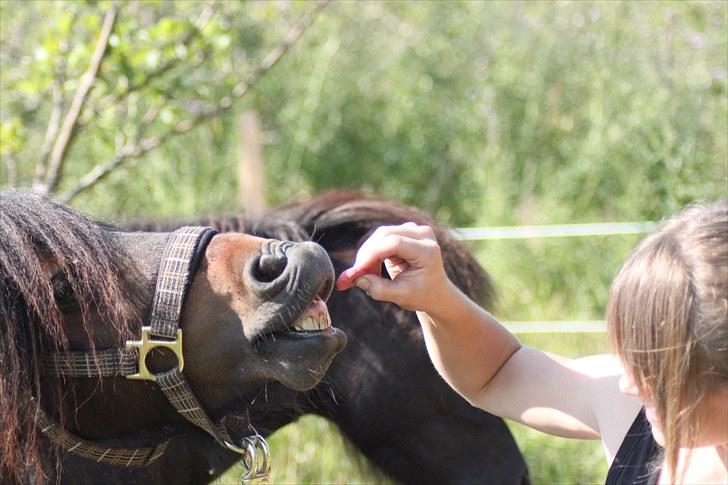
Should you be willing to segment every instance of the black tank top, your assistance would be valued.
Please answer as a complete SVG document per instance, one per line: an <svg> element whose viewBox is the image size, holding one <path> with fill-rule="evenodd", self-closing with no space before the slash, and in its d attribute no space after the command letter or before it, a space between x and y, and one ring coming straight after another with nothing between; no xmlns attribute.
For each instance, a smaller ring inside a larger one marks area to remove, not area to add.
<svg viewBox="0 0 728 485"><path fill-rule="evenodd" d="M636 417L625 437L616 455L608 472L605 485L655 485L659 474L659 468L655 467L655 463L662 450L653 437L650 424L646 418L643 407Z"/></svg>

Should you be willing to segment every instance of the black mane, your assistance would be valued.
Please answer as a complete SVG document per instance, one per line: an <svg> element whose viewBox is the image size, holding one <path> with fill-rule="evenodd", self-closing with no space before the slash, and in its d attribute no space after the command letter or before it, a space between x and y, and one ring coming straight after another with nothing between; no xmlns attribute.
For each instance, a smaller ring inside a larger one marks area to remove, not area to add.
<svg viewBox="0 0 728 485"><path fill-rule="evenodd" d="M495 289L488 275L468 251L456 240L448 229L423 212L412 207L384 199L369 197L357 192L334 190L322 194L311 199L289 203L274 209L256 219L248 219L240 215L231 214L220 216L210 216L199 219L196 223L213 227L222 232L242 232L264 237L295 241L312 240L322 245L333 258L355 250L365 237L379 225L395 225L410 221L431 226L434 230L442 250L446 270L453 282L472 298L491 310L496 301ZM148 230L168 230L184 225L183 221L152 222L148 221L129 223L128 228Z"/></svg>
<svg viewBox="0 0 728 485"><path fill-rule="evenodd" d="M58 401L61 382L41 382L41 354L68 349L68 331L55 296L52 277L65 278L77 302L74 311L80 313L84 332L88 338L88 348L94 351L93 336L99 325L110 325L118 332L120 346L130 335L130 322L138 319L136 307L130 300L135 293L127 282L120 279L119 275L124 274L124 258L98 225L83 215L63 205L30 192L11 190L0 192L0 411L2 434L0 441L0 481L20 481L24 474L42 478L43 468L49 464L49 456L43 456L35 423L37 407Z"/></svg>

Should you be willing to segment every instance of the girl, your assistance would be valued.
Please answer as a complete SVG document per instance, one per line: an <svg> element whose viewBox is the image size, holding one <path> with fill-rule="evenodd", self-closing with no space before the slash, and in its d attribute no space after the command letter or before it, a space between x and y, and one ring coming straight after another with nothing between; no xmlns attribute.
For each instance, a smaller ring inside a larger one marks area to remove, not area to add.
<svg viewBox="0 0 728 485"><path fill-rule="evenodd" d="M411 224L380 227L360 246L354 266L342 273L336 286L342 291L355 285L377 300L389 301L418 312L430 358L445 380L471 404L497 415L558 436L602 440L610 466L607 484L728 483L728 202L724 201L709 207L691 207L666 222L638 246L620 270L611 288L607 312L609 337L616 355L599 355L572 360L523 347L505 327L456 288L445 274L439 246L430 227ZM378 276L383 262L392 280Z"/></svg>

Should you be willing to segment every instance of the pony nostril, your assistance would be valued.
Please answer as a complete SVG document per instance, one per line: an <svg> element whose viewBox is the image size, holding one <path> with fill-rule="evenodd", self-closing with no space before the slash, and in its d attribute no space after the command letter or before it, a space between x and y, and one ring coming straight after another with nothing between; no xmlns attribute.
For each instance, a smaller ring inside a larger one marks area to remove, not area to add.
<svg viewBox="0 0 728 485"><path fill-rule="evenodd" d="M283 255L265 254L260 257L253 274L256 280L265 283L274 281L282 274L286 267L288 259Z"/></svg>

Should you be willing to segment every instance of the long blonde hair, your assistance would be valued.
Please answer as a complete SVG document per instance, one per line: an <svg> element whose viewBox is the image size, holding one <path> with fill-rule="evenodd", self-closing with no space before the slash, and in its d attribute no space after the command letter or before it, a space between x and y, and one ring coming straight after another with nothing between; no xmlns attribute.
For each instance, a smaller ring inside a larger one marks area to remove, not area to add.
<svg viewBox="0 0 728 485"><path fill-rule="evenodd" d="M678 468L679 448L694 448L701 424L695 418L696 406L712 390L728 384L728 201L724 200L711 206L691 206L663 224L652 234L639 244L619 272L612 285L607 310L607 318L611 343L643 396L649 396L664 426L665 445L664 462L670 477L684 477L685 466Z"/></svg>

